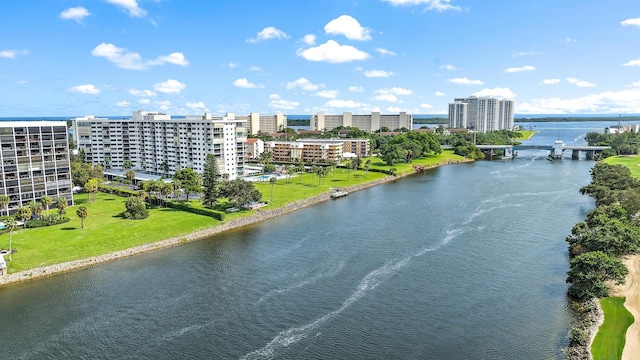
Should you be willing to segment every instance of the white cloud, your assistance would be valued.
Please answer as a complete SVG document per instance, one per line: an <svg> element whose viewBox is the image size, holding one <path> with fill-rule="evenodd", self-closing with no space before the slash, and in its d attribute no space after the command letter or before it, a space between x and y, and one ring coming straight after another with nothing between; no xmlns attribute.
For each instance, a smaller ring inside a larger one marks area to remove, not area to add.
<svg viewBox="0 0 640 360"><path fill-rule="evenodd" d="M567 43L577 42L577 40L572 38L567 37L567 38L564 39L564 42Z"/></svg>
<svg viewBox="0 0 640 360"><path fill-rule="evenodd" d="M398 87L393 87L391 88L387 88L376 90L373 92L380 94L391 94L401 96L412 95L412 91L410 90Z"/></svg>
<svg viewBox="0 0 640 360"><path fill-rule="evenodd" d="M250 82L245 78L239 78L233 82L233 85L237 87L243 88L247 88L251 89L256 88L264 88L264 85L260 84L255 84Z"/></svg>
<svg viewBox="0 0 640 360"><path fill-rule="evenodd" d="M393 113L406 112L411 113L411 110L406 108L403 108L391 106L385 109L387 113Z"/></svg>
<svg viewBox="0 0 640 360"><path fill-rule="evenodd" d="M316 41L316 36L312 34L308 34L303 37L302 41L309 46L311 46L315 45Z"/></svg>
<svg viewBox="0 0 640 360"><path fill-rule="evenodd" d="M364 41L372 39L370 35L371 30L362 26L356 19L348 15L342 15L337 18L332 20L324 26L325 34L334 35L343 35L350 40L355 40Z"/></svg>
<svg viewBox="0 0 640 360"><path fill-rule="evenodd" d="M554 114L577 113L640 113L640 89L627 89L620 91L609 91L605 92L572 99L548 98L541 98L518 104L518 113L535 113Z"/></svg>
<svg viewBox="0 0 640 360"><path fill-rule="evenodd" d="M271 26L272 27L267 27L257 33L257 37L248 39L245 41L252 43L256 43L260 41L272 39L286 39L290 36L280 30L276 28Z"/></svg>
<svg viewBox="0 0 640 360"><path fill-rule="evenodd" d="M337 90L323 90L316 93L316 95L320 97L333 99L335 98L339 95L339 91Z"/></svg>
<svg viewBox="0 0 640 360"><path fill-rule="evenodd" d="M629 85L631 87L640 87L640 81L636 81Z"/></svg>
<svg viewBox="0 0 640 360"><path fill-rule="evenodd" d="M489 89L491 88L486 88L477 92L473 94L472 95L480 97L487 97L510 98L514 98L517 96L507 87L503 88L495 87L497 88Z"/></svg>
<svg viewBox="0 0 640 360"><path fill-rule="evenodd" d="M15 59L17 56L22 55L27 55L28 53L29 52L25 49L19 50L11 49L7 49L9 50L4 50L0 51L0 58L6 58Z"/></svg>
<svg viewBox="0 0 640 360"><path fill-rule="evenodd" d="M562 81L559 79L555 79L555 78L553 79L545 79L539 84L544 85L552 85L560 83Z"/></svg>
<svg viewBox="0 0 640 360"><path fill-rule="evenodd" d="M150 99L148 99L144 98L146 99L142 99L138 101L138 103L143 105L147 105L151 103Z"/></svg>
<svg viewBox="0 0 640 360"><path fill-rule="evenodd" d="M393 102L397 102L398 100L397 96L392 94L382 94L372 97L372 100L383 101Z"/></svg>
<svg viewBox="0 0 640 360"><path fill-rule="evenodd" d="M326 107L339 108L358 108L365 105L358 102L351 100L329 100L325 105Z"/></svg>
<svg viewBox="0 0 640 360"><path fill-rule="evenodd" d="M183 54L178 52L175 52L165 56L160 56L155 60L150 62L150 65L162 65L165 63L169 63L182 66L186 66L190 63L186 59Z"/></svg>
<svg viewBox="0 0 640 360"><path fill-rule="evenodd" d="M256 66L252 66L248 69L251 71L262 71L262 69L260 67Z"/></svg>
<svg viewBox="0 0 640 360"><path fill-rule="evenodd" d="M505 72L510 73L515 73L525 71L531 71L535 70L535 67L527 65L526 66L518 67L513 67L505 69Z"/></svg>
<svg viewBox="0 0 640 360"><path fill-rule="evenodd" d="M363 87L359 86L350 86L349 89L349 91L359 93L364 91Z"/></svg>
<svg viewBox="0 0 640 360"><path fill-rule="evenodd" d="M458 69L453 65L449 64L444 65L440 66L440 68L445 69L451 71Z"/></svg>
<svg viewBox="0 0 640 360"><path fill-rule="evenodd" d="M541 55L541 52L538 52L531 51L527 52L517 52L513 54L512 53L512 57L519 57L526 56Z"/></svg>
<svg viewBox="0 0 640 360"><path fill-rule="evenodd" d="M445 96L445 93L440 91L436 91L434 95L437 96Z"/></svg>
<svg viewBox="0 0 640 360"><path fill-rule="evenodd" d="M170 109L172 105L171 101L165 100L161 100L163 101L154 101L154 107L160 109L158 110L166 111Z"/></svg>
<svg viewBox="0 0 640 360"><path fill-rule="evenodd" d="M426 109L430 109L433 108L433 105L429 104L422 104L419 106Z"/></svg>
<svg viewBox="0 0 640 360"><path fill-rule="evenodd" d="M126 101L119 101L121 102L117 102L116 105L118 107L129 107L130 105L130 103Z"/></svg>
<svg viewBox="0 0 640 360"><path fill-rule="evenodd" d="M364 77L373 78L381 78L379 77L386 78L391 76L395 73L382 70L367 70L362 73L366 76Z"/></svg>
<svg viewBox="0 0 640 360"><path fill-rule="evenodd" d="M239 64L231 62L227 65L227 66L232 69L235 68L239 67Z"/></svg>
<svg viewBox="0 0 640 360"><path fill-rule="evenodd" d="M61 12L59 16L62 19L69 20L73 20L79 23L81 23L84 18L92 14L85 8L83 7L72 7L74 8L69 8Z"/></svg>
<svg viewBox="0 0 640 360"><path fill-rule="evenodd" d="M268 98L272 99L270 103L269 102L268 107L277 109L282 110L290 110L294 109L300 105L298 102L294 101L288 101L280 98L278 94L270 94Z"/></svg>
<svg viewBox="0 0 640 360"><path fill-rule="evenodd" d="M132 89L128 91L131 95L143 97L150 97L155 96L158 94L150 90L142 90Z"/></svg>
<svg viewBox="0 0 640 360"><path fill-rule="evenodd" d="M194 111L207 111L207 108L205 104L201 101L197 102L186 102L186 106L190 109Z"/></svg>
<svg viewBox="0 0 640 360"><path fill-rule="evenodd" d="M340 63L366 59L370 57L369 54L349 45L341 45L333 40L328 40L327 42L316 47L312 47L305 50L298 50L297 55L302 57L309 61L323 61L331 63Z"/></svg>
<svg viewBox="0 0 640 360"><path fill-rule="evenodd" d="M621 65L623 66L640 66L640 59L634 59L636 60L632 60L624 64Z"/></svg>
<svg viewBox="0 0 640 360"><path fill-rule="evenodd" d="M374 50L384 56L396 56L398 55L394 52L386 49L384 48L378 47Z"/></svg>
<svg viewBox="0 0 640 360"><path fill-rule="evenodd" d="M92 84L83 84L85 85L80 85L69 88L68 91L73 92L75 92L85 94L99 94L100 92L101 91Z"/></svg>
<svg viewBox="0 0 640 360"><path fill-rule="evenodd" d="M631 19L627 19L621 22L622 25L625 26L640 26L640 18L633 18Z"/></svg>
<svg viewBox="0 0 640 360"><path fill-rule="evenodd" d="M315 84L311 83L308 79L304 78L300 78L292 82L288 82L285 87L290 90L296 89L300 89L304 91L315 91L319 89L324 87L324 84Z"/></svg>
<svg viewBox="0 0 640 360"><path fill-rule="evenodd" d="M426 5L426 10L434 10L438 11L453 10L460 10L460 7L449 4L451 0L381 0L387 2L394 6Z"/></svg>
<svg viewBox="0 0 640 360"><path fill-rule="evenodd" d="M472 80L465 77L463 78L456 78L447 80L451 83L466 85L483 85L484 83L480 80Z"/></svg>
<svg viewBox="0 0 640 360"><path fill-rule="evenodd" d="M163 93L172 94L177 94L186 88L186 85L176 80L172 79L168 79L167 81L154 84L153 87L155 91Z"/></svg>
<svg viewBox="0 0 640 360"><path fill-rule="evenodd" d="M120 7L124 10L132 17L143 17L146 15L146 11L139 7L136 0L106 0L106 2Z"/></svg>
<svg viewBox="0 0 640 360"><path fill-rule="evenodd" d="M579 87L592 87L596 85L594 84L584 80L580 80L575 78L568 78L565 80L570 83L575 85Z"/></svg>
<svg viewBox="0 0 640 360"><path fill-rule="evenodd" d="M176 52L166 55L159 56L154 60L147 61L142 59L141 55L123 48L119 48L112 44L102 43L92 50L91 55L98 57L103 57L117 66L121 68L133 70L144 70L152 66L158 66L167 63L183 66L185 66L189 64L182 53Z"/></svg>

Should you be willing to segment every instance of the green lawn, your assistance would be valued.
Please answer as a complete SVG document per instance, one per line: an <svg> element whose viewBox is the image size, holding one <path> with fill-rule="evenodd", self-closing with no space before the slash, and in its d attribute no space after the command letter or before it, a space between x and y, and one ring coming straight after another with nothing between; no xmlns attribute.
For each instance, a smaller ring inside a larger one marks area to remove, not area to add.
<svg viewBox="0 0 640 360"><path fill-rule="evenodd" d="M636 155L630 155L626 156L617 156L609 157L601 161L611 165L620 164L625 166L629 168L633 177L640 178L640 156Z"/></svg>
<svg viewBox="0 0 640 360"><path fill-rule="evenodd" d="M533 135L537 133L537 131L533 130L520 130L517 132L521 133L522 137L511 139L516 141L521 140L525 140L530 139Z"/></svg>
<svg viewBox="0 0 640 360"><path fill-rule="evenodd" d="M18 252L13 255L13 262L7 264L9 273L100 255L191 233L218 225L220 222L209 217L167 208L152 208L149 217L143 220L129 220L119 216L125 209L126 198L104 193L98 193L97 202L93 204L87 204L87 194L74 195L75 205L67 209L67 216L72 220L68 223L42 228L14 231L12 247L17 248ZM292 175L289 180L281 179L273 187L273 201L271 201L272 187L269 182L255 182L256 187L263 195L263 200L269 204L261 209L274 209L296 201L323 193L332 188L340 188L380 179L388 175L380 172L359 170L349 171L343 168L337 168L325 178L321 179L308 173L303 174L301 180L299 175ZM420 164L434 166L464 159L448 150L439 155L414 160L412 164L400 164L396 166L398 175L413 172L413 165ZM89 214L82 229L76 210L79 205L87 206ZM244 210L239 212L227 214L225 220L227 221L254 214L256 210ZM372 157L372 169L387 170L390 168L378 158ZM0 248L7 248L9 244L9 233L0 235ZM195 207L203 206L198 200L192 198L189 204Z"/></svg>
<svg viewBox="0 0 640 360"><path fill-rule="evenodd" d="M72 221L63 224L47 227L14 231L12 247L19 249L13 256L13 262L8 263L8 272L12 273L37 267L75 260L112 252L173 237L184 235L219 224L219 222L209 217L166 208L151 209L149 218L142 220L129 220L119 216L125 209L125 198L98 192L97 203L87 204L87 194L78 194L74 196L76 205L67 209L67 215ZM84 229L81 228L80 220L75 213L79 205L87 206L89 214L84 223ZM0 247L7 248L9 244L9 233L0 235Z"/></svg>
<svg viewBox="0 0 640 360"><path fill-rule="evenodd" d="M628 328L634 321L632 314L624 307L625 297L607 297L599 300L605 316L604 322L600 327L593 342L591 349L592 355L594 360L616 359L620 360L625 343L625 335Z"/></svg>

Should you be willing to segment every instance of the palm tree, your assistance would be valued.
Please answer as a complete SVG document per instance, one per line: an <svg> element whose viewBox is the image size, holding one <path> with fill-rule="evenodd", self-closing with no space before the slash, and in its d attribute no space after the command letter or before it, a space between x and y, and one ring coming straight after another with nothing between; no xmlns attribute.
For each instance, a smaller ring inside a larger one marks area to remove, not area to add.
<svg viewBox="0 0 640 360"><path fill-rule="evenodd" d="M273 200L273 187L277 182L277 178L275 177L271 177L269 181L270 181L271 187L271 203Z"/></svg>
<svg viewBox="0 0 640 360"><path fill-rule="evenodd" d="M84 228L84 219L88 217L88 210L85 206L81 206L77 209L76 213L79 218L80 216L81 222L81 228Z"/></svg>
<svg viewBox="0 0 640 360"><path fill-rule="evenodd" d="M22 206L17 210L16 217L25 222L24 226L26 227L26 221L30 219L32 214L32 209L28 206Z"/></svg>
<svg viewBox="0 0 640 360"><path fill-rule="evenodd" d="M128 170L132 168L133 166L132 162L129 160L125 160L123 163L122 168L126 170Z"/></svg>
<svg viewBox="0 0 640 360"><path fill-rule="evenodd" d="M10 196L8 195L0 195L0 208L4 209L5 207L7 211L7 216L9 216L9 213L8 206L10 202Z"/></svg>
<svg viewBox="0 0 640 360"><path fill-rule="evenodd" d="M133 180L134 180L136 175L134 170L127 170L125 174L125 177L129 180L130 184L130 188L133 189Z"/></svg>
<svg viewBox="0 0 640 360"><path fill-rule="evenodd" d="M109 157L105 157L104 159L106 167L106 168L110 168L111 158Z"/></svg>
<svg viewBox="0 0 640 360"><path fill-rule="evenodd" d="M42 213L43 209L41 204L34 201L32 201L29 203L29 207L33 216L34 214L36 218L39 218Z"/></svg>
<svg viewBox="0 0 640 360"><path fill-rule="evenodd" d="M47 213L49 210L49 206L53 203L53 199L49 196L47 195L43 195L40 200L43 206L45 206Z"/></svg>
<svg viewBox="0 0 640 360"><path fill-rule="evenodd" d="M68 200L63 196L57 198L56 206L58 210L59 216L61 219L63 215L66 214L66 209L68 205Z"/></svg>
<svg viewBox="0 0 640 360"><path fill-rule="evenodd" d="M10 233L9 254L9 261L12 261L12 255L11 257L12 251L12 236L13 232L17 227L17 223L16 221L13 217L9 217L5 222L6 229L8 229Z"/></svg>
<svg viewBox="0 0 640 360"><path fill-rule="evenodd" d="M367 161L365 163L365 177L369 178L368 177L368 172L371 166L371 159L367 159Z"/></svg>

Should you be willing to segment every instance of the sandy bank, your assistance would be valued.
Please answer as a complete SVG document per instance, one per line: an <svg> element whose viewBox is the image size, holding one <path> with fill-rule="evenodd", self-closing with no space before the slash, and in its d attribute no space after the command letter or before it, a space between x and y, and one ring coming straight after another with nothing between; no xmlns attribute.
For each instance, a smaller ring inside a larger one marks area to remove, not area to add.
<svg viewBox="0 0 640 360"><path fill-rule="evenodd" d="M635 321L628 329L626 335L626 341L622 356L622 360L640 359L640 254L624 257L623 262L629 271L625 285L618 285L613 287L610 294L612 296L622 296L626 297L624 305L631 312L634 317Z"/></svg>
<svg viewBox="0 0 640 360"><path fill-rule="evenodd" d="M199 231L183 236L176 237L119 251L78 260L36 268L6 275L0 278L0 286L44 277L62 273L102 263L181 244L210 237L226 231L251 225L279 216L283 215L326 201L330 199L330 192L326 192L319 195L294 202L276 209L266 210L257 210L255 214L223 223L217 226ZM400 176L387 176L383 178L365 183L342 188L349 192L353 192L369 188L384 183L396 180L401 177L415 174L411 173ZM464 161L451 161L442 165L468 162Z"/></svg>

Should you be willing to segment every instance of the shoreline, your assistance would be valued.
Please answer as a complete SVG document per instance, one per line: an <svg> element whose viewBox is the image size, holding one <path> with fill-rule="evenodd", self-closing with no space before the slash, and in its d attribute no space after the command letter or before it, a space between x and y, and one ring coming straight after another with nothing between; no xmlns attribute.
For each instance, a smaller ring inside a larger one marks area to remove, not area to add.
<svg viewBox="0 0 640 360"><path fill-rule="evenodd" d="M4 286L61 274L104 263L171 247L185 243L204 239L227 231L241 228L252 225L314 205L330 200L331 190L318 195L296 201L275 209L265 210L258 209L254 214L217 225L213 227L196 231L192 233L130 248L105 254L77 260L35 268L5 275L0 278L0 286ZM343 188L348 192L355 192L393 181L408 176L418 173L414 171L409 173L396 176L390 175L380 179ZM427 168L431 169L447 165L471 162L473 160L462 160L460 161L449 161Z"/></svg>

